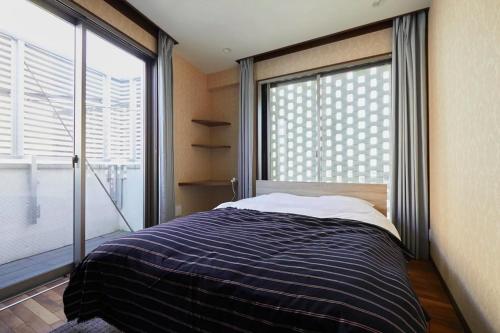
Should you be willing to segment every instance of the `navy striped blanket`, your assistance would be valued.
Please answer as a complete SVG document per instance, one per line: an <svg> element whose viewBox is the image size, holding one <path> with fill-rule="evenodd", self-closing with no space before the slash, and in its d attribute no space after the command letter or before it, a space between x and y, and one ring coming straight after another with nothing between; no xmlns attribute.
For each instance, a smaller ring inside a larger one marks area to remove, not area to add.
<svg viewBox="0 0 500 333"><path fill-rule="evenodd" d="M380 228L357 221L337 219L322 219L298 215L227 208L194 214L104 243L86 257L73 273L64 295L65 312L68 320L77 319L81 321L99 317L126 332L357 332L425 332L427 323L423 310L409 283L406 272L406 263L400 242L388 232Z"/></svg>

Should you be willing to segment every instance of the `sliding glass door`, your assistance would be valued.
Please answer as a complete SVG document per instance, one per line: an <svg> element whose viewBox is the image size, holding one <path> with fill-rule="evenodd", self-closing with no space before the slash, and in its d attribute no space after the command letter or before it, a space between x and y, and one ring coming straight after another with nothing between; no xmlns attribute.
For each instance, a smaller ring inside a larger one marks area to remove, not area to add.
<svg viewBox="0 0 500 333"><path fill-rule="evenodd" d="M74 154L74 66L75 26L28 1L11 1L3 4L0 13L0 290L37 274L73 262L73 177L72 158Z"/></svg>
<svg viewBox="0 0 500 333"><path fill-rule="evenodd" d="M87 30L86 41L86 137L86 226L87 252L92 249L101 241L143 228L144 222L144 210L143 206L144 190L144 123L145 63L140 59Z"/></svg>
<svg viewBox="0 0 500 333"><path fill-rule="evenodd" d="M98 25L82 22L80 14L71 15L64 11L69 6L43 8L28 0L5 2L0 13L0 300L45 279L67 271L87 253L108 239L142 229L145 223L145 209L146 180L151 185L150 174L146 172L147 143L151 146L151 137L146 143L146 129L153 120L146 110L149 106L147 79L151 80L151 57L140 57L140 52Z"/></svg>

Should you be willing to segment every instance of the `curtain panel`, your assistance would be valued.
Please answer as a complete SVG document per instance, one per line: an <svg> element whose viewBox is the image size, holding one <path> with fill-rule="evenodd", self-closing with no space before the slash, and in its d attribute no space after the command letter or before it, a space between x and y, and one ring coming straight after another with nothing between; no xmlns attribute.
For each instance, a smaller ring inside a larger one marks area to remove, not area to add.
<svg viewBox="0 0 500 333"><path fill-rule="evenodd" d="M428 124L426 42L427 14L424 10L417 13L395 18L393 24L392 77L392 153L392 162L390 203L391 217L397 228L406 247L419 259L428 259L429 253L429 239L428 235L429 221L428 174Z"/></svg>
<svg viewBox="0 0 500 333"><path fill-rule="evenodd" d="M174 45L174 41L164 32L160 30L158 38L158 56L157 65L158 75L157 79L158 85L158 143L159 195L159 223L167 222L175 217L175 198L174 175L173 127L173 73L172 54Z"/></svg>
<svg viewBox="0 0 500 333"><path fill-rule="evenodd" d="M253 58L247 58L240 61L240 71L239 126L239 139L238 162L238 198L243 199L253 196L253 162L254 106L254 87Z"/></svg>

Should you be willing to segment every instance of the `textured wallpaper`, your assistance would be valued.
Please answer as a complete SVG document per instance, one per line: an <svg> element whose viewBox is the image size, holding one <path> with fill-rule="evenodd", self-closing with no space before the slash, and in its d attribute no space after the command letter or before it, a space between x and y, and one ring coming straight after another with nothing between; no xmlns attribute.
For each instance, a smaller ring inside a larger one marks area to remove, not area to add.
<svg viewBox="0 0 500 333"><path fill-rule="evenodd" d="M208 74L208 88L211 89L222 88L231 85L235 85L239 84L239 66L237 65L230 68L216 73Z"/></svg>
<svg viewBox="0 0 500 333"><path fill-rule="evenodd" d="M211 103L211 111L212 119L228 121L232 125L227 127L218 127L211 130L211 143L215 145L231 145L230 149L216 149L211 151L211 178L227 180L237 176L239 118L238 114L239 108L239 84L231 84L218 87L209 91ZM213 192L212 199L212 205L215 206L223 202L230 201L234 195L230 187L220 188ZM209 80L214 77L209 74ZM224 77L227 73L221 72Z"/></svg>
<svg viewBox="0 0 500 333"><path fill-rule="evenodd" d="M100 0L72 0L76 3L117 29L148 49L156 53L157 44L156 41L156 36L152 35L127 17L120 13L120 12L104 1Z"/></svg>
<svg viewBox="0 0 500 333"><path fill-rule="evenodd" d="M180 181L197 181L210 179L211 173L210 150L191 147L191 143L203 143L208 144L210 140L210 131L208 127L192 123L192 118L205 119L211 119L210 97L207 86L207 76L174 51L173 62L174 83L173 96L174 124L174 166L176 193L176 204L182 206L182 214L186 215L193 212L211 209L210 188L196 187L180 187L176 184Z"/></svg>
<svg viewBox="0 0 500 333"><path fill-rule="evenodd" d="M305 50L260 62L255 65L255 79L259 80L313 69L355 60L379 55L388 53L392 51L392 28L388 28L383 30L351 38Z"/></svg>
<svg viewBox="0 0 500 333"><path fill-rule="evenodd" d="M463 0L434 0L430 11L429 36L430 176L431 249L432 256L473 332L500 332L500 17L500 0L467 1Z"/></svg>
<svg viewBox="0 0 500 333"><path fill-rule="evenodd" d="M207 75L195 67L174 50L174 136L175 176L176 182L190 180L228 180L237 176L238 125L238 111L239 89L238 81L239 73L235 68ZM223 202L232 200L233 195L230 187L180 187L176 185L176 204L182 206L182 215L210 209ZM230 121L231 126L210 128L190 122L194 118ZM192 143L223 145L231 145L230 149L217 149L211 150L203 148L191 147Z"/></svg>

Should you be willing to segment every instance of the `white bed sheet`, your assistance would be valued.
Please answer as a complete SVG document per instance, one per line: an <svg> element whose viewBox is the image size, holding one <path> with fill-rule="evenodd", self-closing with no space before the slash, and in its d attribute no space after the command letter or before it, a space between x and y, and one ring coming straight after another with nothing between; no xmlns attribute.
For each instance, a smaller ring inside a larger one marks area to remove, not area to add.
<svg viewBox="0 0 500 333"><path fill-rule="evenodd" d="M219 205L214 209L226 208L231 207L239 209L248 209L267 212L289 213L310 216L320 218L339 218L355 220L379 226L387 230L400 239L399 234L394 225L382 214L374 208L372 204L361 199L344 196L324 196L314 197L300 196L284 193L274 193L245 199L234 202L226 202Z"/></svg>

